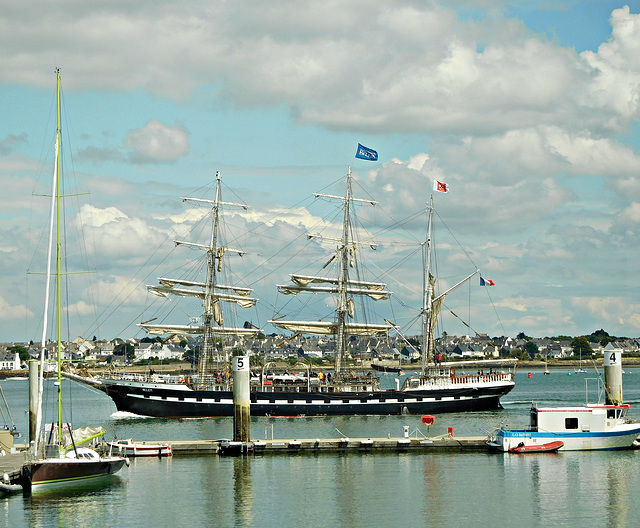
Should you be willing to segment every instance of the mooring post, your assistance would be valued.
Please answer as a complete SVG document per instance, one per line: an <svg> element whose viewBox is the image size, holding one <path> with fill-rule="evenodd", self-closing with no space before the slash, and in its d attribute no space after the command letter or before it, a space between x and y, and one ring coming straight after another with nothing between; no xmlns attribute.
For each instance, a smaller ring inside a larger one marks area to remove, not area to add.
<svg viewBox="0 0 640 528"><path fill-rule="evenodd" d="M250 379L249 356L233 356L233 394L234 416L234 441L246 443L250 442Z"/></svg>
<svg viewBox="0 0 640 528"><path fill-rule="evenodd" d="M29 434L28 439L30 446L32 442L37 442L37 436L38 432L36 431L37 423L38 401L39 369L39 361L35 360L28 361L29 381Z"/></svg>
<svg viewBox="0 0 640 528"><path fill-rule="evenodd" d="M618 405L623 403L622 376L622 372L621 351L604 351L604 376L606 398L606 405Z"/></svg>

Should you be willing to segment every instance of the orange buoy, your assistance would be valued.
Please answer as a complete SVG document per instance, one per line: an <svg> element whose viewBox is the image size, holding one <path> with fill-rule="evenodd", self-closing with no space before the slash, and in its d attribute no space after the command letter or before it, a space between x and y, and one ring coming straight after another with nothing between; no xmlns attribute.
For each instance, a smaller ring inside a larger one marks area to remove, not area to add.
<svg viewBox="0 0 640 528"><path fill-rule="evenodd" d="M435 418L434 416L430 415L423 415L421 419L423 424L424 425L428 427L434 424Z"/></svg>
<svg viewBox="0 0 640 528"><path fill-rule="evenodd" d="M531 380L532 376L532 374L531 371L528 375L528 379L529 377Z"/></svg>

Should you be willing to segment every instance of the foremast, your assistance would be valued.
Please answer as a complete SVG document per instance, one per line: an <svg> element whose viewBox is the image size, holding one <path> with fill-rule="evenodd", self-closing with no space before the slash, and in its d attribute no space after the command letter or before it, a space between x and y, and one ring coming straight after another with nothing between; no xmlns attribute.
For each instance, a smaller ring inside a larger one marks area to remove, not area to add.
<svg viewBox="0 0 640 528"><path fill-rule="evenodd" d="M203 336L203 345L198 368L198 385L205 386L215 352L215 336L252 336L259 332L260 328L227 327L224 323L221 302L235 303L243 308L253 307L258 299L249 296L253 289L227 285L218 283L218 273L222 271L223 257L230 252L243 256L243 251L222 245L218 242L221 206L239 207L245 210L249 207L245 204L222 201L220 171L216 172L216 192L214 200L186 197L182 197L182 202L192 202L211 207L211 235L208 245L191 242L176 240L174 244L198 248L204 250L207 256L206 282L159 277L159 286L147 285L148 291L163 298L170 295L202 298L203 310L201 325L181 325L140 323L139 326L151 334L161 335L166 333L177 334L183 333L192 334L199 334ZM225 357L225 363L229 358Z"/></svg>
<svg viewBox="0 0 640 528"><path fill-rule="evenodd" d="M273 319L268 321L275 326L295 332L319 335L336 335L335 378L338 382L342 376L347 347L347 340L350 335L385 335L394 327L391 323L375 324L353 321L355 314L354 295L364 295L374 300L388 299L391 294L383 283L370 282L350 279L350 268L355 265L357 242L350 237L351 227L350 209L353 202L377 205L377 201L353 198L351 181L352 176L350 166L347 175L346 191L344 196L317 193L313 196L334 199L343 201L343 218L342 235L340 239L334 239L338 244L336 255L338 266L337 278L291 274L292 285L277 285L280 293L296 295L300 292L329 293L336 295L336 312L334 321L296 321ZM320 238L310 234L308 238Z"/></svg>

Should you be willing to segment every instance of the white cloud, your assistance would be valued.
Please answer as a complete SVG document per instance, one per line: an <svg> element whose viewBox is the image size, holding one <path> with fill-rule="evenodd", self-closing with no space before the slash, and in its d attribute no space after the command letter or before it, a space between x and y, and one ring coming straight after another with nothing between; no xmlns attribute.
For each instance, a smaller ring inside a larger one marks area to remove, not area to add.
<svg viewBox="0 0 640 528"><path fill-rule="evenodd" d="M28 317L33 316L33 312L28 307L23 304L11 305L12 304L0 295L0 320L12 322L14 324Z"/></svg>
<svg viewBox="0 0 640 528"><path fill-rule="evenodd" d="M589 313L597 323L598 328L608 328L612 329L610 333L618 332L625 327L633 327L633 324L640 321L640 304L630 304L627 299L620 297L577 297L571 299L571 303L576 307Z"/></svg>
<svg viewBox="0 0 640 528"><path fill-rule="evenodd" d="M640 224L640 203L634 202L620 214L620 218L634 224Z"/></svg>
<svg viewBox="0 0 640 528"><path fill-rule="evenodd" d="M124 142L126 148L131 149L130 158L134 163L148 163L173 162L188 154L189 148L188 135L182 126L170 127L156 120L151 120L142 128L128 132Z"/></svg>
<svg viewBox="0 0 640 528"><path fill-rule="evenodd" d="M638 47L639 17L623 7L611 16L612 38L595 52L575 53L526 30L519 20L499 16L496 10L480 21L461 17L446 3L387 2L354 0L316 4L256 1L248 10L240 4L193 0L179 4L159 1L151 11L144 4L100 3L100 9L92 9L92 1L54 13L34 8L29 17L8 7L2 32L5 52L0 60L0 79L49 86L48 69L37 67L53 53L69 57L70 87L106 90L144 90L182 100L199 85L218 86L222 102L241 106L288 105L301 121L345 129L390 132L422 131L496 133L517 127L548 125L620 130L637 113ZM135 133L129 139L145 158L167 161L185 153L185 140L172 130L168 153L147 138L167 133L146 129L141 138ZM58 39L59 34L73 35L72 39Z"/></svg>
<svg viewBox="0 0 640 528"><path fill-rule="evenodd" d="M191 0L178 4L160 0L149 10L147 3L67 3L55 12L37 8L45 3L37 0L28 14L19 6L7 5L0 23L0 80L6 85L51 88L51 56L64 56L63 74L67 94L92 90L132 104L144 101L123 133L113 122L95 123L98 131L82 138L80 158L106 166L110 172L90 174L93 205L82 210L90 248L109 275L102 280L105 291L126 291L131 304L139 300L122 277L130 275L178 232L186 237L202 216L202 209L180 209L179 194L194 185L166 175L175 167L197 180L221 161L239 172L258 207L232 217L251 229L245 261L266 266L287 257L267 254L305 232L340 227L340 216L321 221L319 207L308 204L290 209L289 196L323 189L327 179L336 177L333 151L322 166L288 166L275 154L267 161L243 149L242 158L229 161L215 142L217 132L225 134L225 145L249 145L251 109L277 108L273 114L286 123L296 140L285 146L290 152L335 148L348 137L367 135L388 161L353 170L357 182L380 206L358 209L358 218L368 229L378 222L388 229L394 222L426 206L433 179L448 182L453 192L436 198L436 209L473 259L499 286L491 291L511 314L508 324L533 334L551 321L564 334L577 319L590 331L602 314L565 299L583 299L586 283L596 299L608 297L602 276L628 282L637 265L629 255L639 231L640 165L632 132L640 113L640 16L622 8L612 12L612 36L595 51L577 52L530 30L516 17L505 17L497 2L455 2L478 10L480 18L459 15L449 2L330 0L320 3L256 0L253 4ZM32 220L21 214L41 166L24 154L32 138L15 125L0 138L0 175L13 192L0 231L6 273L25 267L18 257L29 253L24 229ZM392 233L413 243L425 239L424 216L417 215ZM295 132L320 129L336 132L320 149ZM635 320L622 312L624 302L606 302L611 322ZM407 288L419 289L419 267L400 270ZM382 242L397 252L404 251L388 232L381 232ZM228 117L235 128L207 121L209 115ZM457 272L458 258L444 252L445 262ZM8 304L18 297L3 287ZM316 244L314 256L327 249ZM558 301L558 284L565 298Z"/></svg>
<svg viewBox="0 0 640 528"><path fill-rule="evenodd" d="M89 204L81 206L80 214L76 218L76 225L84 230L88 251L97 257L102 269L108 269L117 264L127 263L129 265L142 263L149 258L149 254L167 240L167 232L162 232L160 225L152 226L146 221L139 218L131 218L116 207L99 208Z"/></svg>

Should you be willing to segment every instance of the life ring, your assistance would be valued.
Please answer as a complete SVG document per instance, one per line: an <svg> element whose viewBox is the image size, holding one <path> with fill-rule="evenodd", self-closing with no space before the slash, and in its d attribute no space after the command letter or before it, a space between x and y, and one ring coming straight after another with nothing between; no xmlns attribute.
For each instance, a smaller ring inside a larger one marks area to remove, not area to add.
<svg viewBox="0 0 640 528"><path fill-rule="evenodd" d="M179 377L178 375L178 382L180 383L184 383L185 379L184 380L184 376L180 375Z"/></svg>
<svg viewBox="0 0 640 528"><path fill-rule="evenodd" d="M421 419L422 423L426 426L429 427L434 424L435 420L435 417L431 415L423 415Z"/></svg>

